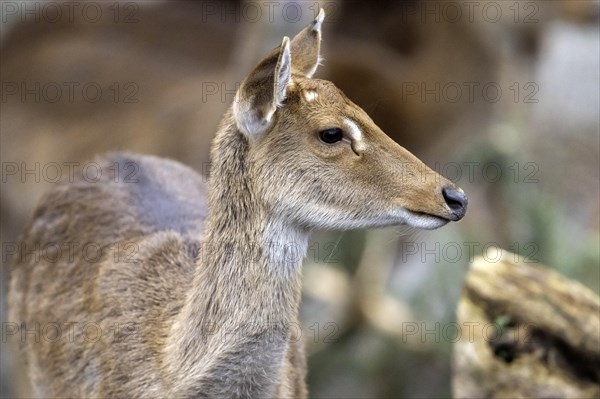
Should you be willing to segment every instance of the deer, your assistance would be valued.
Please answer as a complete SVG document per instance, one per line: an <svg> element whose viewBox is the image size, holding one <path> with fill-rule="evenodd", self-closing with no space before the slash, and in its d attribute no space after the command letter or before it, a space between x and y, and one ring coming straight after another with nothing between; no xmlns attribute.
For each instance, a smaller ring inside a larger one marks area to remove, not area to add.
<svg viewBox="0 0 600 399"><path fill-rule="evenodd" d="M315 19L291 40L287 36L243 80L215 135L211 148L211 167L208 179L178 162L152 156L118 152L96 158L103 175L96 181L80 178L53 186L40 201L21 238L22 248L14 263L9 290L9 317L20 329L23 354L35 392L40 397L105 397L306 398L306 362L298 313L301 295L302 266L310 233L316 229L351 229L406 225L414 228L435 229L465 217L468 201L463 190L422 163L417 157L385 135L365 113L330 82L313 78L319 64L323 12L322 8ZM40 254L41 247L55 250Z"/></svg>

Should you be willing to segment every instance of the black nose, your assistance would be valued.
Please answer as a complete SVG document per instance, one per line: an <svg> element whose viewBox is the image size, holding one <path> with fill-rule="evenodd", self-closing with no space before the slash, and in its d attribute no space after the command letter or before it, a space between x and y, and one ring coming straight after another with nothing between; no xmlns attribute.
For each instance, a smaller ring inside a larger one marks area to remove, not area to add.
<svg viewBox="0 0 600 399"><path fill-rule="evenodd" d="M468 202L466 195L462 191L449 187L443 187L442 192L443 196L455 219L452 220L459 220L463 218L466 213Z"/></svg>

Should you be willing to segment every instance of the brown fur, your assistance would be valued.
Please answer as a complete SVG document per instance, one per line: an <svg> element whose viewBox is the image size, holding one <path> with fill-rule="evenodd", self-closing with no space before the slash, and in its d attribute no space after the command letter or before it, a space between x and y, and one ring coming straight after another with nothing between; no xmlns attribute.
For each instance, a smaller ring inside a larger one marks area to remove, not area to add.
<svg viewBox="0 0 600 399"><path fill-rule="evenodd" d="M81 181L56 187L45 196L24 233L21 247L30 249L69 244L76 249L52 258L44 251L22 252L13 271L9 298L10 318L31 329L38 323L40 332L53 323L74 323L73 334L58 340L28 336L23 341L32 380L39 396L100 397L306 397L305 362L298 321L301 286L301 266L310 230L317 228L356 228L403 224L432 229L462 217L466 208L453 211L441 192L444 187L460 191L390 139L331 83L311 78L318 62L321 15L291 42L287 39L263 60L243 82L213 142L211 175L207 192L200 176L176 162L146 156L114 154L98 160L104 173L100 182ZM320 142L318 131L336 127L344 128L344 140L334 144ZM127 164L136 166L129 182L115 172L127 169ZM90 244L102 251L97 259L80 249ZM92 339L87 335L99 331L103 332L100 339Z"/></svg>

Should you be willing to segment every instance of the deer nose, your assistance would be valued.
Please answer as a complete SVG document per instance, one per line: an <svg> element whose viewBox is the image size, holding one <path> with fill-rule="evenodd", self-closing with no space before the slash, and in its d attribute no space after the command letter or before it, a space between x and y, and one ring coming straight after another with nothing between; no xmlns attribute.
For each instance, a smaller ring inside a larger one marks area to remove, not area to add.
<svg viewBox="0 0 600 399"><path fill-rule="evenodd" d="M466 213L468 202L467 196L463 192L451 187L444 187L442 190L443 197L451 211L453 216L452 220L457 221L463 218Z"/></svg>

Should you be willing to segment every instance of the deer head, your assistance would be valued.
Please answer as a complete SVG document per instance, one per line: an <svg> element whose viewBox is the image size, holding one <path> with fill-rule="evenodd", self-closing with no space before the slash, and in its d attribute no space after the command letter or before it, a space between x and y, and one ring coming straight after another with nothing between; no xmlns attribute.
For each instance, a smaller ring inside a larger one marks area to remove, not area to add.
<svg viewBox="0 0 600 399"><path fill-rule="evenodd" d="M342 229L405 224L418 228L433 229L461 219L466 214L467 198L461 189L426 166L412 154L389 138L369 117L363 110L353 103L331 82L312 78L320 61L319 52L324 13L322 9L317 18L291 41L286 36L280 45L255 67L239 88L232 109L233 122L248 142L248 169L257 198L269 212L305 228L338 228Z"/></svg>

